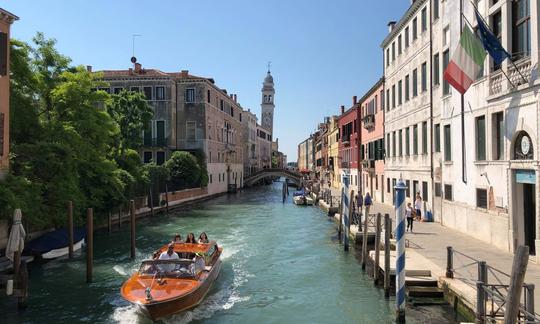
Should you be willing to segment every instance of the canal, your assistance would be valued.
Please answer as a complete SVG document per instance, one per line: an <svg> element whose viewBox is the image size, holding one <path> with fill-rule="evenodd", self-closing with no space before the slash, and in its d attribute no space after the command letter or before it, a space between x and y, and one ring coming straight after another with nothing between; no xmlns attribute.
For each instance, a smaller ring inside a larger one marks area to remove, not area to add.
<svg viewBox="0 0 540 324"><path fill-rule="evenodd" d="M119 288L144 258L149 258L154 250L170 240L177 231L184 237L189 232L199 233L205 231L224 248L223 265L220 276L204 302L193 310L166 319L164 323L337 323L391 323L394 319L394 303L385 299L381 289L374 287L371 279L360 269L355 250L345 253L336 240L335 224L318 208L294 206L290 201L281 203L281 182L270 186L258 187L233 195L219 197L189 210L175 212L170 217L162 216L140 220L137 227L137 260L129 260L129 230L127 225L116 233L97 232L95 238L94 284L85 284L85 258L80 255L74 260L57 260L39 265L31 264L29 308L19 314L13 305L7 305L4 297L0 301L3 320L12 323L73 323L77 322L100 323L151 323L120 297ZM412 310L407 322L452 322L446 309L433 308Z"/></svg>

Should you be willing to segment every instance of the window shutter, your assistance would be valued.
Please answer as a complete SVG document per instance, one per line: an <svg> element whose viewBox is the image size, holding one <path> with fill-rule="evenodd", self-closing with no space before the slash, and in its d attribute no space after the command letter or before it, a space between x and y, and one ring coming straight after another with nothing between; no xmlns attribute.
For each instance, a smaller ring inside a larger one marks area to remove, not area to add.
<svg viewBox="0 0 540 324"><path fill-rule="evenodd" d="M6 33L4 33L0 32L0 75L3 76L7 75L7 71L8 65L7 67L8 61L7 62L8 49L8 38Z"/></svg>

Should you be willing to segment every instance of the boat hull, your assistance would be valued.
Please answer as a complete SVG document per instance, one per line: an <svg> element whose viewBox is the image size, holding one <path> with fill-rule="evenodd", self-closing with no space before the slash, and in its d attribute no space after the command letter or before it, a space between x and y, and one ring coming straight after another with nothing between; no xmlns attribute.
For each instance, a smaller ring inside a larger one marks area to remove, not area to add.
<svg viewBox="0 0 540 324"><path fill-rule="evenodd" d="M218 260L211 269L209 274L202 284L198 286L195 290L185 295L172 299L154 303L146 304L137 304L152 320L156 320L178 313L191 309L200 304L210 290L220 271L222 261Z"/></svg>

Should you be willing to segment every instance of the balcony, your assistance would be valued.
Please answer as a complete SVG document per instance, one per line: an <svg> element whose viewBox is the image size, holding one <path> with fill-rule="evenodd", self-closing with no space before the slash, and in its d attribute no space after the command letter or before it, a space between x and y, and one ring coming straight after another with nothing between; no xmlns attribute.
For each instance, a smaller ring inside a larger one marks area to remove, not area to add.
<svg viewBox="0 0 540 324"><path fill-rule="evenodd" d="M349 145L350 147L350 136L348 137L344 137L341 142L343 145L348 147Z"/></svg>
<svg viewBox="0 0 540 324"><path fill-rule="evenodd" d="M531 79L532 68L531 61L530 57L526 57L515 62L515 66L511 64L508 65L507 72L508 77L512 83L516 87L528 83ZM508 81L504 75L502 70L498 70L492 72L489 76L489 95L491 96L500 94L506 90L512 90L511 87L512 86Z"/></svg>
<svg viewBox="0 0 540 324"><path fill-rule="evenodd" d="M375 115L373 114L367 114L369 115L365 115L362 121L363 123L363 127L366 129L371 129L375 127Z"/></svg>
<svg viewBox="0 0 540 324"><path fill-rule="evenodd" d="M348 161L343 161L342 163L341 161L341 165L340 163L342 169L349 169L350 167L350 162Z"/></svg>
<svg viewBox="0 0 540 324"><path fill-rule="evenodd" d="M143 145L143 146L150 147L163 147L167 146L168 138L164 138L160 137L158 138L144 138Z"/></svg>
<svg viewBox="0 0 540 324"><path fill-rule="evenodd" d="M369 172L374 172L375 168L375 160L371 159L369 160L363 160L362 162L362 166L364 169L365 170Z"/></svg>

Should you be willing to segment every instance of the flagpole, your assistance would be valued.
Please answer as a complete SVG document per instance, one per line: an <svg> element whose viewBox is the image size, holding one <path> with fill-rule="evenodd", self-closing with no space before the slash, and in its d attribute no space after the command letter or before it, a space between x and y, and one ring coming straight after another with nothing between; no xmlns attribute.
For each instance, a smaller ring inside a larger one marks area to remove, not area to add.
<svg viewBox="0 0 540 324"><path fill-rule="evenodd" d="M490 26L480 13L478 9L472 0L469 1L478 13L478 15L482 20L491 33L494 34L493 30L490 27ZM518 73L527 84L527 80L519 70L512 59L509 60ZM501 70L512 86L513 88L517 87L514 84L506 74L502 68L501 66ZM472 28L472 26L469 21L469 26L470 24ZM512 56L509 53L510 57Z"/></svg>
<svg viewBox="0 0 540 324"><path fill-rule="evenodd" d="M465 129L464 106L464 95L465 94L461 93L460 102L461 100L461 124L462 146L462 179L463 183L467 184L466 165L466 157L465 134ZM460 34L463 30L463 0L460 0Z"/></svg>

